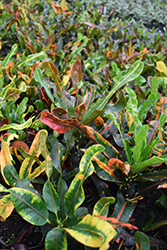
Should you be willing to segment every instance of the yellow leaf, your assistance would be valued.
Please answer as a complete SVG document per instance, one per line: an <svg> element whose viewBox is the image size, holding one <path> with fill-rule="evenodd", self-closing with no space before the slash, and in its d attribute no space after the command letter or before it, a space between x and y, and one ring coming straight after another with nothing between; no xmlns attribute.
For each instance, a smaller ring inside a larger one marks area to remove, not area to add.
<svg viewBox="0 0 167 250"><path fill-rule="evenodd" d="M12 158L11 156L9 147L5 142L2 137L1 135L1 140L2 148L0 154L0 170L3 177L6 183L9 185L9 184L4 175L4 172L3 171L6 165L11 164L9 165L13 165L11 160Z"/></svg>
<svg viewBox="0 0 167 250"><path fill-rule="evenodd" d="M114 238L117 233L113 226L104 220L94 216L87 214L82 221L75 226L70 229L69 228L65 228L66 231L74 238L78 241L87 246L96 248L96 246L100 250L106 250L110 241Z"/></svg>
<svg viewBox="0 0 167 250"><path fill-rule="evenodd" d="M165 64L163 63L165 62L159 61L157 63L156 61L158 71L163 73L167 75L167 68Z"/></svg>
<svg viewBox="0 0 167 250"><path fill-rule="evenodd" d="M61 2L61 7L63 11L66 11L67 9L66 2L67 1L63 0Z"/></svg>
<svg viewBox="0 0 167 250"><path fill-rule="evenodd" d="M10 195L9 193L8 195L7 195L0 199L0 221L5 221L7 217L9 217L11 214L14 208L14 206L11 200Z"/></svg>

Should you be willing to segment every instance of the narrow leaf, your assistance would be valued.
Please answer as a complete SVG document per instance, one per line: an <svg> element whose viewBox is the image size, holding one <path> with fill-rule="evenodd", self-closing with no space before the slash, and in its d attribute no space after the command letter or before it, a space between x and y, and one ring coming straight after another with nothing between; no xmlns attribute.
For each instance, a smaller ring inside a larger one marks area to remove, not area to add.
<svg viewBox="0 0 167 250"><path fill-rule="evenodd" d="M21 124L9 123L11 124L7 125L6 124L1 127L0 126L0 131L2 131L7 130L12 128L13 129L18 130L22 130L26 128L29 128L31 126L32 122L32 120L35 118L33 117L30 118L25 122Z"/></svg>
<svg viewBox="0 0 167 250"><path fill-rule="evenodd" d="M118 90L122 87L127 83L133 80L138 77L141 73L143 69L143 65L144 66L142 61L139 60L137 61L131 65L130 71L124 76L121 79L118 83L116 83L106 97L104 97L96 102L89 110L84 117L83 124L87 124L94 120L95 118L102 113L104 108L108 103L111 98L116 92ZM99 115L99 110L101 113Z"/></svg>
<svg viewBox="0 0 167 250"><path fill-rule="evenodd" d="M32 167L35 161L33 158L25 158L21 166L19 173L19 175L21 179L26 178L30 178L31 170L32 172ZM29 155L33 155L34 156L39 157L40 153L41 153L40 140L40 134L44 132L46 130L40 130L36 135L32 143L29 151Z"/></svg>
<svg viewBox="0 0 167 250"><path fill-rule="evenodd" d="M19 69L20 68L24 66L29 67L36 63L37 61L41 61L44 57L45 56L45 52L43 51L40 52L35 54L29 55L18 64Z"/></svg>
<svg viewBox="0 0 167 250"><path fill-rule="evenodd" d="M71 184L68 190L65 195L64 200L65 198L65 210L68 216L74 216L75 212L76 209L81 205L84 200L85 197L83 187L83 183L86 178L93 173L94 169L92 162L92 160L94 156L103 152L104 148L103 146L99 145L94 145L90 147L89 147L83 156L80 162L79 169L80 170L71 183Z"/></svg>
<svg viewBox="0 0 167 250"><path fill-rule="evenodd" d="M9 183L5 177L4 172L4 170L5 166L9 164L12 165L11 156L9 147L3 139L1 135L1 142L2 148L0 154L0 164L1 162L0 169L1 173L6 183L9 185Z"/></svg>
<svg viewBox="0 0 167 250"><path fill-rule="evenodd" d="M16 44L15 43L12 47L11 51L10 51L3 61L1 66L3 67L7 67L6 66L14 55L15 55L18 49L18 45Z"/></svg>

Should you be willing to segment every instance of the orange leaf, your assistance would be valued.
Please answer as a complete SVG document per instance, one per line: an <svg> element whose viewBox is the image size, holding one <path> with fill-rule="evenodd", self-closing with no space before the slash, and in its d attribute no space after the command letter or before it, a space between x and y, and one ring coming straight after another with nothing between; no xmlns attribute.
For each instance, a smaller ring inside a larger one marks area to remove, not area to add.
<svg viewBox="0 0 167 250"><path fill-rule="evenodd" d="M127 175L129 173L130 169L130 165L128 164L125 165L122 161L116 158L113 158L109 160L108 163L108 167L109 167L111 172L113 173L114 172L118 169L120 169L123 173Z"/></svg>

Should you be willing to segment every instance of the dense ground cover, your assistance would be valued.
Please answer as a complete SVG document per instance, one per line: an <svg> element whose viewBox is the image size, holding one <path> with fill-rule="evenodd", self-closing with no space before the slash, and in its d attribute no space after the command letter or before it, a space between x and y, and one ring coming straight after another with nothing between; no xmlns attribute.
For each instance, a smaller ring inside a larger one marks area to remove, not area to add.
<svg viewBox="0 0 167 250"><path fill-rule="evenodd" d="M20 248L25 248L25 244L31 249L43 249L67 249L166 249L167 199L166 185L167 171L166 137L167 101L166 90L167 78L166 57L167 45L166 41L167 35L165 28L161 26L161 30L146 25L134 18L120 18L121 12L114 9L105 9L105 5L85 4L78 1L68 3L64 0L59 2L49 1L14 1L2 2L0 6L0 120L1 145L0 160L1 165L0 186L0 229L4 228L6 222L16 217L23 224L21 232L8 234L8 240L3 234L0 239L1 248L17 248L19 243L24 243Z"/></svg>

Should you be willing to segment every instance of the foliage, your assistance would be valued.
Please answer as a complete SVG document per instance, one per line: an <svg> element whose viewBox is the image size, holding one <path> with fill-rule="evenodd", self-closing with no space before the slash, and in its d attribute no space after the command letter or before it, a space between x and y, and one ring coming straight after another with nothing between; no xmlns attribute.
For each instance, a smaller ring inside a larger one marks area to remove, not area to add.
<svg viewBox="0 0 167 250"><path fill-rule="evenodd" d="M77 1L71 4L63 0L59 2L49 1L25 1L21 4L16 0L12 0L6 5L2 3L0 7L1 36L0 43L0 123L1 143L0 160L1 164L0 187L0 220L5 221L15 211L27 222L38 227L44 236L46 249L83 249L83 244L85 249L145 249L166 249L165 228L166 222L167 178L166 128L167 114L167 104L166 87L167 81L166 42L167 32L160 34L153 28L149 30L141 23L130 19L125 20L107 16L99 7L82 5Z"/></svg>

